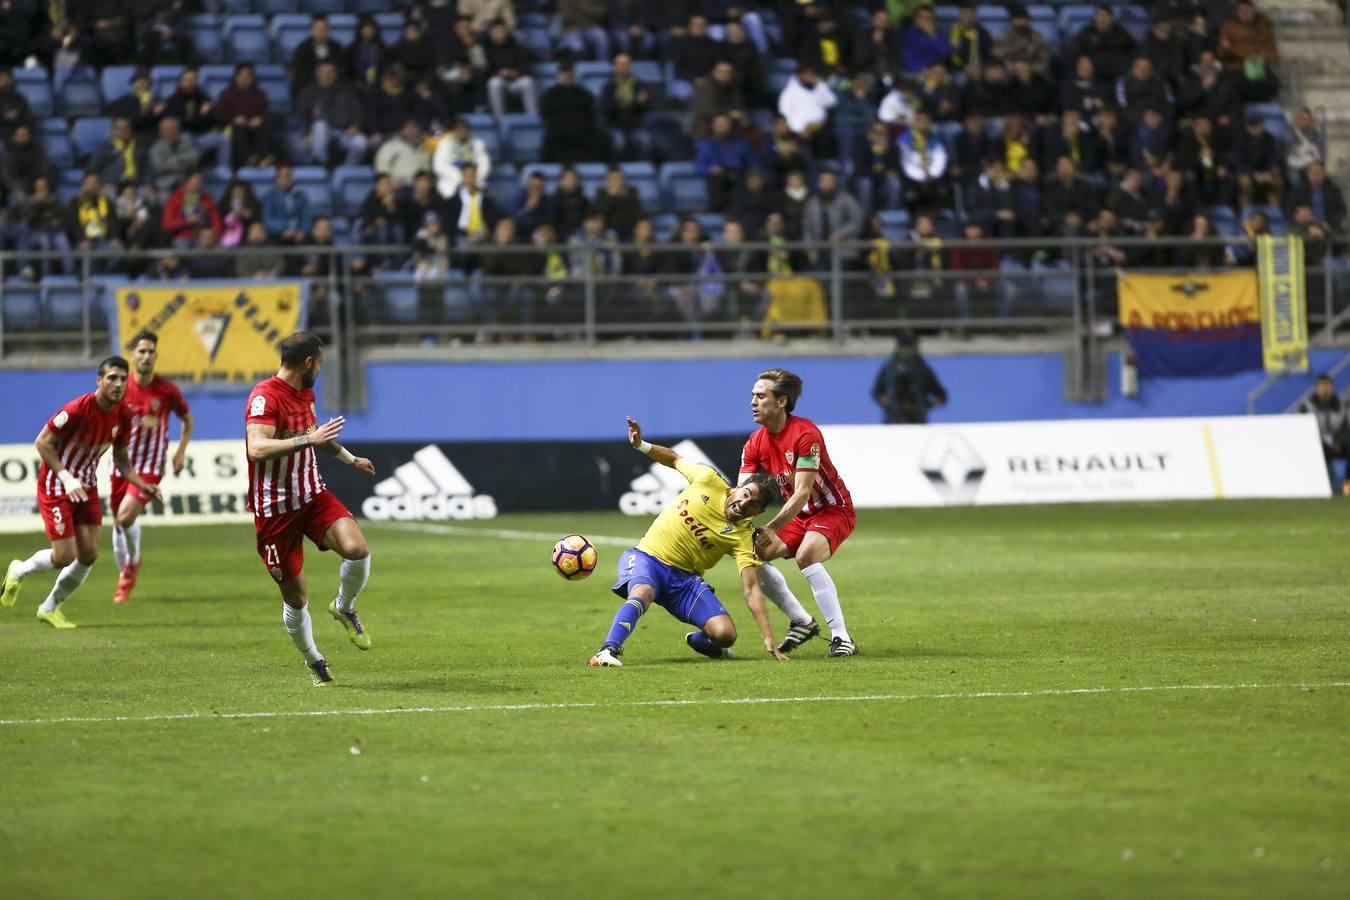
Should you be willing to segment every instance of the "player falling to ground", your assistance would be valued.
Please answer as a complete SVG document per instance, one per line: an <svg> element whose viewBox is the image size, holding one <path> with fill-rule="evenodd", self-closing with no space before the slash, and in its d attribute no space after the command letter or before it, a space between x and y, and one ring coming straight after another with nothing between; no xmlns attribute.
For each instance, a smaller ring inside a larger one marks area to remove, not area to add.
<svg viewBox="0 0 1350 900"><path fill-rule="evenodd" d="M350 511L326 489L314 453L319 449L372 476L375 469L368 459L356 457L336 442L345 422L341 416L317 426L313 390L323 359L323 342L315 335L300 331L280 343L281 367L275 376L255 386L249 398L246 415L246 450L249 463L249 507L254 513L258 554L281 590L285 628L310 667L315 686L333 681L329 666L315 646L303 570L303 541L306 537L322 551L332 550L342 557L337 598L328 607L331 616L346 629L354 646L367 651L372 643L356 612L355 604L370 575L370 553L362 531Z"/></svg>
<svg viewBox="0 0 1350 900"><path fill-rule="evenodd" d="M756 550L763 561L792 557L807 580L833 637L827 656L835 658L856 655L857 649L848 632L834 583L824 565L853 531L857 520L850 494L831 461L818 427L809 420L792 414L802 391L802 379L785 369L775 368L761 372L752 389L752 416L762 427L750 436L743 450L740 483L745 483L758 473L767 472L774 478L787 501L774 517L757 533ZM786 654L819 633L819 626L795 598L782 574L768 563L759 570L759 581L764 593L789 616L791 627L780 648Z"/></svg>
<svg viewBox="0 0 1350 900"><path fill-rule="evenodd" d="M132 465L144 483L158 485L164 476L168 454L168 427L171 413L180 417L182 423L180 439L172 459L173 474L180 474L185 465L185 454L193 429L193 418L181 392L173 382L156 374L158 336L153 332L141 331L130 341L132 370L123 401L133 414L130 436L126 444ZM115 603L127 602L135 585L141 561L141 524L138 520L150 498L115 472L112 477L110 510L114 513L113 548L120 575L113 599Z"/></svg>
<svg viewBox="0 0 1350 900"><path fill-rule="evenodd" d="M127 387L129 364L123 357L113 356L102 361L97 369L96 390L66 403L46 424L34 444L42 461L38 474L38 505L52 549L40 550L26 560L11 561L0 594L0 606L13 607L23 580L35 573L61 568L49 595L37 611L37 619L61 630L77 627L65 617L59 606L84 582L98 555L103 510L97 489L97 464L111 445L117 472L146 497L159 498L159 486L145 482L133 468L127 449L133 415L122 402Z"/></svg>
<svg viewBox="0 0 1350 900"><path fill-rule="evenodd" d="M638 422L628 418L630 445L656 462L678 470L690 483L656 519L636 547L625 551L618 561L618 579L612 591L624 598L602 647L589 661L590 666L621 666L622 645L652 602L663 607L676 618L699 629L686 635L686 643L697 652L713 659L731 657L737 631L730 616L701 574L730 553L739 567L746 602L762 634L766 650L779 660L788 659L777 648L754 570L762 565L755 555L753 517L767 508L771 481L765 476L749 479L734 489L712 468L688 462L669 448L644 442Z"/></svg>

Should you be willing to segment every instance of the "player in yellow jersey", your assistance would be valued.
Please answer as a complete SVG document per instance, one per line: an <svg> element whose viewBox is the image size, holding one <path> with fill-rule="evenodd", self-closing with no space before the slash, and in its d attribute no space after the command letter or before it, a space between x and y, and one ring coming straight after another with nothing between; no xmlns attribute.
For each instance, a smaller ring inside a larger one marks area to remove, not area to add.
<svg viewBox="0 0 1350 900"><path fill-rule="evenodd" d="M746 602L762 634L766 651L779 661L788 659L777 648L755 571L762 565L754 550L755 527L750 520L768 507L773 481L766 475L755 475L733 489L712 467L688 462L669 448L644 442L638 422L628 418L630 445L656 462L677 469L690 484L655 520L637 546L620 556L614 592L624 599L601 649L588 661L591 666L621 666L622 645L652 602L664 608L676 618L699 629L686 635L686 641L693 650L711 658L729 658L737 635L733 620L701 575L726 555L732 555L738 565Z"/></svg>

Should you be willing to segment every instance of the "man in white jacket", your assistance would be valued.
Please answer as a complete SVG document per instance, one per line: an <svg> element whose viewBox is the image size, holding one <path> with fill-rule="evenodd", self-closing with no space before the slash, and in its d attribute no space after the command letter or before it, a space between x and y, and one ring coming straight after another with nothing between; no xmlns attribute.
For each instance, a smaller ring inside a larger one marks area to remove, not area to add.
<svg viewBox="0 0 1350 900"><path fill-rule="evenodd" d="M800 136L810 138L827 124L829 112L837 103L837 98L829 86L820 80L813 67L809 65L801 65L794 76L790 78L779 97L778 110L785 118L791 131Z"/></svg>
<svg viewBox="0 0 1350 900"><path fill-rule="evenodd" d="M482 139L473 137L467 122L462 118L456 118L450 133L446 134L437 145L432 160L432 168L437 180L437 190L442 197L447 199L456 195L462 181L461 167L470 161L476 166L479 184L486 184L491 168L491 160Z"/></svg>

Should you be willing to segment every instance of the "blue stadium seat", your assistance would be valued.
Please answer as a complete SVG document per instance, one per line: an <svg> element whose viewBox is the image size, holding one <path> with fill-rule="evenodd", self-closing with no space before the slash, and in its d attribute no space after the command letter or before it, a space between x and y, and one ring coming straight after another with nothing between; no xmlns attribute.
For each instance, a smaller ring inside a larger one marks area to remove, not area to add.
<svg viewBox="0 0 1350 900"><path fill-rule="evenodd" d="M58 112L68 118L99 115L102 110L102 95L98 82L92 79L80 78L71 78L62 87L58 95Z"/></svg>
<svg viewBox="0 0 1350 900"><path fill-rule="evenodd" d="M311 166L300 166L293 169L295 187L308 195L311 211L316 216L331 216L334 210L333 189L327 170L323 167Z"/></svg>
<svg viewBox="0 0 1350 900"><path fill-rule="evenodd" d="M475 137L481 137L484 132L496 132L497 126L495 118L489 113L467 113L462 116Z"/></svg>
<svg viewBox="0 0 1350 900"><path fill-rule="evenodd" d="M349 47L355 39L358 17L350 13L334 12L328 18L331 36L345 47ZM315 4L314 12L320 12L319 4ZM341 0L337 0L340 4Z"/></svg>
<svg viewBox="0 0 1350 900"><path fill-rule="evenodd" d="M19 68L14 70L15 88L28 102L35 119L43 119L52 116L55 110L55 98L45 69L36 68L32 69Z"/></svg>
<svg viewBox="0 0 1350 900"><path fill-rule="evenodd" d="M351 12L358 14L370 13L378 15L383 14L388 10L389 6L387 0L352 0L351 5Z"/></svg>
<svg viewBox="0 0 1350 900"><path fill-rule="evenodd" d="M877 212L882 228L883 236L894 242L906 240L911 226L911 221L908 211L901 209L896 210L881 210Z"/></svg>
<svg viewBox="0 0 1350 900"><path fill-rule="evenodd" d="M1287 233L1287 223L1282 211L1278 207L1257 205L1242 208L1239 218L1239 225L1247 219L1253 212L1263 212L1270 223L1272 233L1278 236L1282 236Z"/></svg>
<svg viewBox="0 0 1350 900"><path fill-rule="evenodd" d="M173 94L184 67L180 65L158 65L151 69L152 92L156 99L165 100Z"/></svg>
<svg viewBox="0 0 1350 900"><path fill-rule="evenodd" d="M42 305L45 312L45 320L49 328L60 330L80 330L83 326L84 292L79 279L73 276L46 276L41 283Z"/></svg>
<svg viewBox="0 0 1350 900"><path fill-rule="evenodd" d="M200 88L214 101L219 95L231 82L234 72L234 66L227 64L211 64L200 67L198 75Z"/></svg>
<svg viewBox="0 0 1350 900"><path fill-rule="evenodd" d="M402 14L386 12L389 4L385 4L380 11L375 11L375 19L382 38L386 45L392 46L398 42L401 37L405 19ZM367 11L358 8L355 12Z"/></svg>
<svg viewBox="0 0 1350 900"><path fill-rule="evenodd" d="M216 166L203 171L204 190L216 201L218 206L222 207L222 216L228 203L227 190L234 174L225 166Z"/></svg>
<svg viewBox="0 0 1350 900"><path fill-rule="evenodd" d="M651 133L653 140L653 151L662 161L689 160L693 159L693 145L686 135L683 122L679 113L672 111L657 111L646 114L643 119L644 127Z"/></svg>
<svg viewBox="0 0 1350 900"><path fill-rule="evenodd" d="M537 59L547 59L551 54L551 40L547 28L521 27L516 30L515 35L520 44L524 47Z"/></svg>
<svg viewBox="0 0 1350 900"><path fill-rule="evenodd" d="M512 209L521 189L515 167L507 164L494 167L485 188L487 194L503 212L509 213Z"/></svg>
<svg viewBox="0 0 1350 900"><path fill-rule="evenodd" d="M545 29L549 28L550 22L550 17L544 13L526 13L522 12L517 15L517 29L534 28L540 28Z"/></svg>
<svg viewBox="0 0 1350 900"><path fill-rule="evenodd" d="M223 58L223 43L219 25L214 15L205 14L190 15L189 24L189 33L192 39L195 52L204 61L208 63L220 62Z"/></svg>
<svg viewBox="0 0 1350 900"><path fill-rule="evenodd" d="M1067 270L1061 271L1049 269L1041 272L1034 278L1034 293L1037 298L1038 307L1035 312L1041 314L1061 313L1071 311L1074 305L1077 275ZM1019 278L1014 284L1018 286L1025 285L1026 281Z"/></svg>
<svg viewBox="0 0 1350 900"><path fill-rule="evenodd" d="M475 130L472 131L473 136L482 140L489 159L495 161L501 158L501 147L502 143L500 135L494 127L489 129Z"/></svg>
<svg viewBox="0 0 1350 900"><path fill-rule="evenodd" d="M990 33L995 38L1007 28L1010 18L1006 7L989 5L978 5L976 11L978 22L986 28Z"/></svg>
<svg viewBox="0 0 1350 900"><path fill-rule="evenodd" d="M655 167L650 161L632 161L620 163L620 167L627 179L639 177L649 177L656 178L657 172Z"/></svg>
<svg viewBox="0 0 1350 900"><path fill-rule="evenodd" d="M75 167L77 168L61 171L55 175L62 188L79 188L85 173L82 167Z"/></svg>
<svg viewBox="0 0 1350 900"><path fill-rule="evenodd" d="M663 85L664 77L660 64L654 61L646 60L635 60L632 64L633 73L641 83L655 85Z"/></svg>
<svg viewBox="0 0 1350 900"><path fill-rule="evenodd" d="M345 215L356 216L362 203L373 187L377 176L369 166L348 166L344 165L336 168L333 173L335 207Z"/></svg>
<svg viewBox="0 0 1350 900"><path fill-rule="evenodd" d="M279 59L288 60L292 57L297 46L309 36L311 17L306 14L285 13L273 16L268 27L268 34Z"/></svg>
<svg viewBox="0 0 1350 900"><path fill-rule="evenodd" d="M253 0L253 8L255 12L265 15L274 17L280 14L293 14L299 12L301 5L300 0ZM304 5L308 10L312 5L312 0Z"/></svg>
<svg viewBox="0 0 1350 900"><path fill-rule="evenodd" d="M235 174L236 180L248 183L253 189L256 195L261 199L263 193L274 185L276 168L270 167L240 167Z"/></svg>
<svg viewBox="0 0 1350 900"><path fill-rule="evenodd" d="M1052 18L1044 19L1030 18L1031 27L1045 38L1051 54L1056 56L1060 53L1061 37L1057 22Z"/></svg>
<svg viewBox="0 0 1350 900"><path fill-rule="evenodd" d="M696 173L693 162L669 162L662 166L659 178L665 198L667 208L677 213L692 213L706 210L708 203L706 177Z"/></svg>
<svg viewBox="0 0 1350 900"><path fill-rule="evenodd" d="M1115 15L1118 23L1138 42L1143 41L1151 26L1150 14L1144 6L1129 5L1114 6Z"/></svg>
<svg viewBox="0 0 1350 900"><path fill-rule="evenodd" d="M70 135L77 157L82 159L86 157L101 144L108 140L111 134L111 119L104 117L88 117L77 119L70 128Z"/></svg>
<svg viewBox="0 0 1350 900"><path fill-rule="evenodd" d="M70 130L63 119L45 119L37 122L35 137L45 149L51 170L63 170L75 166L75 153L70 138Z"/></svg>
<svg viewBox="0 0 1350 900"><path fill-rule="evenodd" d="M133 65L111 65L104 67L100 75L100 84L103 102L108 105L131 92L131 79L137 67Z"/></svg>
<svg viewBox="0 0 1350 900"><path fill-rule="evenodd" d="M533 162L520 167L520 175L519 180L522 185L535 174L539 174L543 176L550 188L556 183L561 173L561 165L557 163L547 163Z"/></svg>
<svg viewBox="0 0 1350 900"><path fill-rule="evenodd" d="M1064 35L1065 44L1072 42L1080 31L1091 23L1094 17L1095 7L1091 5L1079 5L1075 4L1065 6L1060 9L1059 18L1060 33ZM1072 65L1072 61L1066 61L1066 64Z"/></svg>
<svg viewBox="0 0 1350 900"><path fill-rule="evenodd" d="M612 64L607 61L578 61L575 65L577 83L589 90L598 98L612 75Z"/></svg>
<svg viewBox="0 0 1350 900"><path fill-rule="evenodd" d="M556 80L558 66L557 62L547 61L545 62L536 62L532 67L532 74L540 94L549 87L553 85Z"/></svg>
<svg viewBox="0 0 1350 900"><path fill-rule="evenodd" d="M796 71L797 63L795 59L785 58L769 59L766 68L765 88L769 97L773 99L775 109L777 105L777 98Z"/></svg>
<svg viewBox="0 0 1350 900"><path fill-rule="evenodd" d="M503 118L501 126L507 158L511 161L520 164L539 161L543 141L543 126L539 120L524 114L508 114Z"/></svg>
<svg viewBox="0 0 1350 900"><path fill-rule="evenodd" d="M375 280L382 297L384 318L393 323L414 323L417 318L417 286L410 273L404 272L377 270L375 274Z"/></svg>
<svg viewBox="0 0 1350 900"><path fill-rule="evenodd" d="M3 312L3 326L6 331L33 331L41 328L41 302L39 288L26 280L14 279L6 279L3 285L3 302L0 308Z"/></svg>
<svg viewBox="0 0 1350 900"><path fill-rule="evenodd" d="M588 180L599 179L603 180L607 172L608 164L603 162L579 162L574 166L579 177L584 180Z"/></svg>
<svg viewBox="0 0 1350 900"><path fill-rule="evenodd" d="M699 223L708 239L716 242L722 240L725 217L718 213L698 212L693 214L692 218Z"/></svg>
<svg viewBox="0 0 1350 900"><path fill-rule="evenodd" d="M662 198L660 184L656 175L640 173L626 176L627 183L637 191L644 212L650 214L660 211Z"/></svg>
<svg viewBox="0 0 1350 900"><path fill-rule="evenodd" d="M263 93L267 95L272 112L281 115L289 114L291 110L291 101L290 88L285 67L279 64L263 64L256 67L256 73L258 86Z"/></svg>
<svg viewBox="0 0 1350 900"><path fill-rule="evenodd" d="M672 213L661 213L652 216L653 230L654 234L659 241L669 241L679 227L679 217Z"/></svg>
<svg viewBox="0 0 1350 900"><path fill-rule="evenodd" d="M228 58L234 62L266 63L270 57L270 44L267 37L265 19L259 15L245 14L247 15L230 15L225 18L222 29L223 38Z"/></svg>

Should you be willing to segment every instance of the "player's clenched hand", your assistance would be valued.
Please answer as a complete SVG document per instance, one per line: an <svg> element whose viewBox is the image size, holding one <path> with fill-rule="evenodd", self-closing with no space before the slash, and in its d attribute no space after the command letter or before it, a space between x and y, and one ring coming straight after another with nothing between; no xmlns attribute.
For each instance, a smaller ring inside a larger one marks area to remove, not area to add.
<svg viewBox="0 0 1350 900"><path fill-rule="evenodd" d="M762 527L755 527L753 534L753 542L756 555L763 561L767 561L772 547L771 533L766 529Z"/></svg>
<svg viewBox="0 0 1350 900"><path fill-rule="evenodd" d="M375 475L375 469L370 459L361 457L357 457L351 462L351 466L371 476Z"/></svg>
<svg viewBox="0 0 1350 900"><path fill-rule="evenodd" d="M310 434L310 444L314 446L325 446L335 441L340 434L345 424L345 417L338 416L319 426Z"/></svg>
<svg viewBox="0 0 1350 900"><path fill-rule="evenodd" d="M642 443L642 432L641 427L637 421L631 417L627 417L627 421L629 428L629 435L630 445L635 449Z"/></svg>

